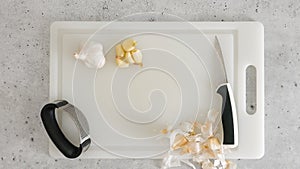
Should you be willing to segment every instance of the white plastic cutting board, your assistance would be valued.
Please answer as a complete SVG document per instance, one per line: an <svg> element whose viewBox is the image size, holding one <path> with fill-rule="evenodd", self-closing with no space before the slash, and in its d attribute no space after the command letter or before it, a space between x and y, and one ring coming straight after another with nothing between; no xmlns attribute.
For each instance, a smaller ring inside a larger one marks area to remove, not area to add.
<svg viewBox="0 0 300 169"><path fill-rule="evenodd" d="M198 29L205 33L210 41L214 40L215 35L218 35L221 45L225 61L228 80L232 85L237 107L238 117L239 143L239 147L227 155L230 158L259 158L263 156L264 152L264 54L263 27L260 23L254 22L236 22L238 23L228 22L221 23L213 22L194 22L193 25ZM105 22L55 22L51 27L50 52L50 101L58 99L67 99L69 102L73 100L72 90L70 86L72 86L72 75L74 67L74 59L69 57L77 49L79 44L93 34L98 28L108 23ZM132 22L120 23L120 30L111 30L111 34L127 29L147 32L158 29L163 31L179 33L183 36L190 36L186 27L182 26L182 23L176 22L154 22L148 23L142 22L136 23ZM246 69L249 65L253 65L256 69L256 113L251 115L246 112ZM120 158L105 151L93 143L88 151L83 154L80 158ZM115 145L111 148L120 149L130 152L136 148L136 153L138 157L139 151L152 151L153 147L142 147L139 149L129 144L127 147L119 147ZM71 133L74 127L67 117L59 116L61 124L65 131ZM49 150L51 155L58 158L62 156L50 141ZM84 109L84 105L80 108ZM114 140L107 140L112 142Z"/></svg>

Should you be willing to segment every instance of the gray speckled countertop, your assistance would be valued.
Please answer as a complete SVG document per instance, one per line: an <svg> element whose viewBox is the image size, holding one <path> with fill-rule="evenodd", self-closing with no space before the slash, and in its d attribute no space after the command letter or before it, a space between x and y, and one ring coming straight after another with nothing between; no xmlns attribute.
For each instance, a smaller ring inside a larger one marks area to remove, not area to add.
<svg viewBox="0 0 300 169"><path fill-rule="evenodd" d="M232 0L223 1L171 0L162 2L158 0L120 0L114 1L110 0L72 1L66 0L62 1L56 0L51 2L43 0L13 1L6 1L2 0L0 8L0 63L0 131L1 135L0 144L0 168L123 168L143 168L147 169L158 168L160 161L151 160L55 160L48 156L48 139L42 126L39 115L41 107L48 100L49 74L49 26L54 21L80 20L85 21L108 21L133 12L156 11L162 11L179 16L189 21L246 21L253 20L262 22L265 27L265 112L265 135L266 141L265 156L259 160L237 160L238 168L258 168L271 169L275 168L288 169L300 169L300 144L300 112L299 107L300 91L300 3L296 0L277 1L265 0L246 0L242 1Z"/></svg>

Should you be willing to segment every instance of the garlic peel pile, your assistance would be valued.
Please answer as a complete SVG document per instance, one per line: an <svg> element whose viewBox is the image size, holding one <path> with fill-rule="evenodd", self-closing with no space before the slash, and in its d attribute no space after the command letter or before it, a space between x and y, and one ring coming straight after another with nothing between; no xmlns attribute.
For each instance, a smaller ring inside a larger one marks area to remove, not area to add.
<svg viewBox="0 0 300 169"><path fill-rule="evenodd" d="M135 40L131 39L125 39L121 44L117 44L115 47L116 53L116 58L115 58L117 66L121 68L127 67L130 65L128 64L133 64L143 66L142 61L142 55L141 51L135 48L137 43Z"/></svg>
<svg viewBox="0 0 300 169"><path fill-rule="evenodd" d="M210 111L206 120L203 124L196 122L183 122L178 128L174 129L166 128L161 131L164 134L169 138L170 142L170 149L165 157L164 157L162 165L162 169L167 169L173 167L179 167L182 163L186 164L192 168L196 169L196 167L192 162L199 164L203 169L236 169L236 165L233 163L225 159L225 149L222 144L222 140L223 138L219 136L220 131L223 136L223 129L216 127L220 125L220 113L214 111Z"/></svg>
<svg viewBox="0 0 300 169"><path fill-rule="evenodd" d="M81 47L80 51L75 53L74 56L76 59L80 60L85 63L86 66L90 68L96 68L98 69L103 67L105 63L105 58L103 52L103 47L101 43L91 42L89 42Z"/></svg>

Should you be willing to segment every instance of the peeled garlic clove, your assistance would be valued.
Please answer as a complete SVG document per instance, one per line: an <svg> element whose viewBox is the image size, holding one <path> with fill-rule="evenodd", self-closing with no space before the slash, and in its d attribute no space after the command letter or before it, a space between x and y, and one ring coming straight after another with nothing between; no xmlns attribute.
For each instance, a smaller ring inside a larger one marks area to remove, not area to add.
<svg viewBox="0 0 300 169"><path fill-rule="evenodd" d="M142 63L142 52L140 50L136 49L135 49L131 52L134 59L135 63L140 64Z"/></svg>
<svg viewBox="0 0 300 169"><path fill-rule="evenodd" d="M101 68L104 66L105 62L105 58L103 52L103 48L102 44L94 42L90 42L84 45L79 53L75 53L74 56L75 58L83 61L87 67L92 68Z"/></svg>
<svg viewBox="0 0 300 169"><path fill-rule="evenodd" d="M125 39L127 40L123 41L122 45L123 49L127 52L129 52L134 49L135 49L136 43L136 41L132 39Z"/></svg>
<svg viewBox="0 0 300 169"><path fill-rule="evenodd" d="M135 63L134 58L133 60L132 56L130 52L126 52L125 55L125 56L127 59L129 63Z"/></svg>
<svg viewBox="0 0 300 169"><path fill-rule="evenodd" d="M124 57L125 53L123 49L121 44L118 44L115 48L116 52L116 56L120 57Z"/></svg>
<svg viewBox="0 0 300 169"><path fill-rule="evenodd" d="M118 57L116 57L116 63L118 67L123 68L128 67L129 66L129 62L127 62L124 60Z"/></svg>

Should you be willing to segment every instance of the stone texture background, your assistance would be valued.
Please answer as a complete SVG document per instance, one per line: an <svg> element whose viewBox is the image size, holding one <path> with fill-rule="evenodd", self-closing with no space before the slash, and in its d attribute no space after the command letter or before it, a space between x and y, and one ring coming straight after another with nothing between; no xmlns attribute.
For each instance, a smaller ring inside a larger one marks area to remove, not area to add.
<svg viewBox="0 0 300 169"><path fill-rule="evenodd" d="M299 108L300 88L300 1L294 0L279 1L263 0L245 0L241 1L235 0L220 1L202 0L171 0L167 1L155 0L115 0L98 0L80 1L58 0L48 1L44 0L12 1L1 0L0 11L0 129L1 136L0 143L0 168L99 168L137 168L153 169L159 167L161 161L151 160L58 160L50 158L48 154L48 139L42 126L39 115L41 106L47 101L48 96L49 72L49 28L51 23L55 21L109 21L131 13L153 11L177 15L187 20L194 21L249 21L253 20L262 22L265 27L265 87L266 101L265 128L266 148L264 157L259 160L237 160L238 168L245 169L263 168L268 169L278 168L285 169L296 169L300 168L299 158L300 154L300 112Z"/></svg>

